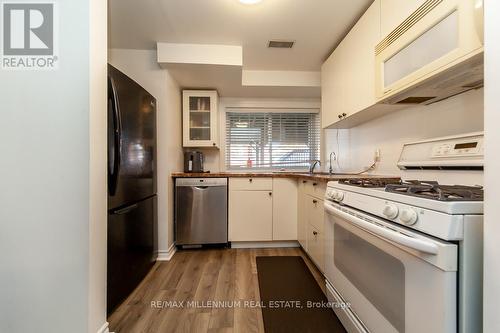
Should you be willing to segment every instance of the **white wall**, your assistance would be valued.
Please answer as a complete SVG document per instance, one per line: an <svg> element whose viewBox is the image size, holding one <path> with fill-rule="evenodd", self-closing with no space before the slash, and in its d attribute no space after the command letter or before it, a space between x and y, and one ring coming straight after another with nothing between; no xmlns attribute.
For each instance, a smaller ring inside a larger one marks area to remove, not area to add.
<svg viewBox="0 0 500 333"><path fill-rule="evenodd" d="M170 173L183 170L182 140L181 99L180 88L167 70L159 67L156 57L156 51L150 50L110 49L108 62L129 76L151 93L157 100L157 145L158 161L157 165L158 173L158 245L160 254L165 252L173 243L173 184Z"/></svg>
<svg viewBox="0 0 500 333"><path fill-rule="evenodd" d="M500 165L500 105L499 101L500 95L500 40L498 36L500 29L500 2L496 0L486 0L485 5L485 127L486 132L485 155L485 204L484 211L485 215L484 226L484 326L484 333L500 332L500 318L499 314L500 302L500 224L499 222L500 208L499 202L500 194L500 179L499 175Z"/></svg>
<svg viewBox="0 0 500 333"><path fill-rule="evenodd" d="M89 144L90 154L89 191L90 209L89 232L89 277L88 308L89 315L88 328L88 333L102 332L107 327L106 308L107 252L107 124L107 2L100 0L91 0L90 5L90 74L91 72L89 85L90 91L90 133Z"/></svg>
<svg viewBox="0 0 500 333"><path fill-rule="evenodd" d="M398 175L405 179L414 179L437 180L444 183L483 184L483 172L479 171L456 172L450 171L401 171L396 166L403 144L422 139L458 134L483 130L484 123L483 116L483 88L465 93L443 101L427 106L420 106L398 111L358 126L348 130L339 130L339 149L337 145L337 129L325 130L325 160L331 151L338 153L340 147L340 171L360 171L372 164L376 148L381 150L381 161L377 167L372 173L392 175Z"/></svg>
<svg viewBox="0 0 500 333"><path fill-rule="evenodd" d="M101 63L106 62L105 31L106 4L87 1L57 1L59 13L59 69L54 71L1 71L0 76L0 189L0 282L1 290L0 313L0 332L36 332L45 333L72 332L83 333L105 324L105 296L102 292L105 282L102 249L106 247L101 236L106 222L105 143L99 139L105 137L106 107L105 92L98 87L105 87L106 72ZM89 252L91 246L96 246L92 259Z"/></svg>

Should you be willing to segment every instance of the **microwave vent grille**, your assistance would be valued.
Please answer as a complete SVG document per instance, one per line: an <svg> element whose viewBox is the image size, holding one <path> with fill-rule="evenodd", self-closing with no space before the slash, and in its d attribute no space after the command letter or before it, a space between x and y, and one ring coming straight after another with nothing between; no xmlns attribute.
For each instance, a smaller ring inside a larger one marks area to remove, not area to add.
<svg viewBox="0 0 500 333"><path fill-rule="evenodd" d="M395 103L400 104L421 104L434 99L438 96L425 97L419 96L411 96L397 102Z"/></svg>
<svg viewBox="0 0 500 333"><path fill-rule="evenodd" d="M376 45L375 50L376 55L380 54L380 53L394 42L411 28L438 5L444 0L427 0L416 10L398 26L378 44Z"/></svg>

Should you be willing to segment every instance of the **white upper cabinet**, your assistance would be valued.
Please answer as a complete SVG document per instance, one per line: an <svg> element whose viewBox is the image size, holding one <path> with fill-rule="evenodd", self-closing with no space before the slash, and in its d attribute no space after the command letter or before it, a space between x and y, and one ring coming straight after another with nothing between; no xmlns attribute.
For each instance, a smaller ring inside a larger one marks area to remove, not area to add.
<svg viewBox="0 0 500 333"><path fill-rule="evenodd" d="M335 50L329 58L325 62L322 67L321 74L321 88L322 100L321 123L323 128L339 121L342 117L342 113L346 113L345 98L344 100L345 80L346 73L343 67L347 62L347 58L342 43Z"/></svg>
<svg viewBox="0 0 500 333"><path fill-rule="evenodd" d="M382 38L386 36L390 33L409 16L421 5L427 0L380 0L381 18L381 34Z"/></svg>
<svg viewBox="0 0 500 333"><path fill-rule="evenodd" d="M217 91L213 91L183 90L183 147L219 147L218 132L218 96Z"/></svg>
<svg viewBox="0 0 500 333"><path fill-rule="evenodd" d="M374 47L381 40L380 25L380 0L376 0L369 8L322 66L322 128L329 127L340 121L343 121L356 113L374 105L376 101L375 90L375 60Z"/></svg>

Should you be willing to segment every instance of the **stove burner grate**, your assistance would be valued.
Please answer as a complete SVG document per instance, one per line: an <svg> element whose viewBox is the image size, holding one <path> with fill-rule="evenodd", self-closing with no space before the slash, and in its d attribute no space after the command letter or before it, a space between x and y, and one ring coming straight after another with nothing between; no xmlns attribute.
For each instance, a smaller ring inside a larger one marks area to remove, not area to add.
<svg viewBox="0 0 500 333"><path fill-rule="evenodd" d="M348 179L340 180L339 183L341 184L359 187L372 188L383 188L387 186L385 185L392 184L401 184L401 181L397 179L391 179L371 178L367 178L363 179Z"/></svg>
<svg viewBox="0 0 500 333"><path fill-rule="evenodd" d="M403 182L400 184L389 184L385 187L385 191L395 193L417 197L425 198L442 201L482 201L484 192L482 187L478 186L448 185L441 185L435 181L418 181L412 180Z"/></svg>

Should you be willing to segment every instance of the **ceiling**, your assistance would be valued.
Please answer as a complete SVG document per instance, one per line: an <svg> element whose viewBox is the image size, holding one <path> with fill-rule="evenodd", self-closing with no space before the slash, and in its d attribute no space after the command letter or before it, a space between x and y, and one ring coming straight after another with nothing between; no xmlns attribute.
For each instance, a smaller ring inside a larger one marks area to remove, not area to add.
<svg viewBox="0 0 500 333"><path fill-rule="evenodd" d="M171 75L175 78L180 87L184 89L205 89L209 90L216 89L221 97L248 97L271 98L319 98L321 95L320 87L307 87L303 86L299 87L287 86L242 86L242 72L240 67L234 66L213 66L176 64L167 66Z"/></svg>
<svg viewBox="0 0 500 333"><path fill-rule="evenodd" d="M250 70L319 71L322 63L373 0L264 0L256 5L244 5L236 0L109 0L109 16L110 31L109 40L111 48L148 49L155 49L157 42L204 44L239 45L243 47L243 69ZM272 39L283 40L295 40L293 49L268 49L267 42Z"/></svg>

